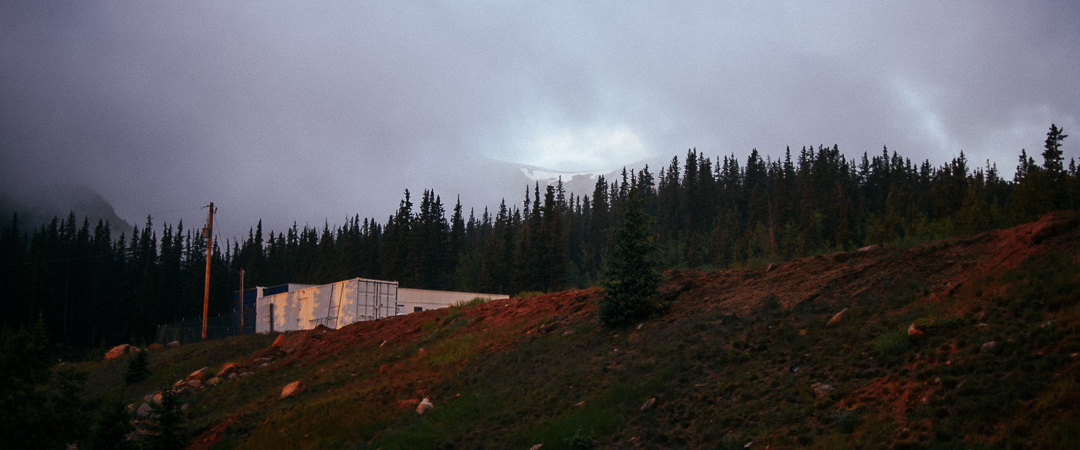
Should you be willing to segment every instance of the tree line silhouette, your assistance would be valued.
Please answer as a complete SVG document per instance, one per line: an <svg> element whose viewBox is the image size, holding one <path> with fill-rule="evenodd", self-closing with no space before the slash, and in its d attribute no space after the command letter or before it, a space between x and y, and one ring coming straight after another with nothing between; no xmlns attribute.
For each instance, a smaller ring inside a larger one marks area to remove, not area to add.
<svg viewBox="0 0 1080 450"><path fill-rule="evenodd" d="M597 285L612 242L611 233L631 192L651 219L659 269L697 267L717 269L758 265L824 252L843 251L878 243L907 245L928 240L961 236L1029 221L1050 210L1080 208L1080 179L1074 158L1065 166L1060 142L1068 136L1053 124L1045 142L1040 165L1022 149L1013 179L1004 179L993 162L974 168L963 153L940 166L915 162L887 150L848 160L836 146L804 147L774 160L753 150L743 163L733 155L712 158L693 149L653 174L647 166L635 172L624 169L616 181L598 177L591 195L567 194L562 183L528 186L522 203L465 213L458 199L448 215L440 195L425 189L417 206L407 189L395 213L382 222L355 216L339 226L307 227L263 232L261 221L244 237L212 248L211 314L229 313L234 308L232 293L239 288L238 269L245 269L245 286L269 286L290 282L320 284L356 277L396 280L404 287L515 294L526 291L550 291ZM155 226L151 218L129 235L112 240L108 223L91 224L70 214L34 230L23 230L14 215L0 234L0 318L5 326L34 323L41 316L52 339L80 347L131 341L151 341L156 325L200 316L206 246L199 230L186 229L183 224Z"/></svg>

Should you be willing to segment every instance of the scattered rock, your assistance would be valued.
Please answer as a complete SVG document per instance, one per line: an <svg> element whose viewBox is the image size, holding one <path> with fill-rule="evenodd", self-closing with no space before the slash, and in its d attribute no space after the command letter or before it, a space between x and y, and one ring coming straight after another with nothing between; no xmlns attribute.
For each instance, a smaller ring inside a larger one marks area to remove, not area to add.
<svg viewBox="0 0 1080 450"><path fill-rule="evenodd" d="M219 377L215 376L207 380L206 383L207 386L214 386L221 383L222 379Z"/></svg>
<svg viewBox="0 0 1080 450"><path fill-rule="evenodd" d="M388 373L389 371L389 365L387 364L381 365L379 371L380 375L384 375Z"/></svg>
<svg viewBox="0 0 1080 450"><path fill-rule="evenodd" d="M1078 222L1076 213L1071 211L1061 211L1046 215L1039 220L1032 231L1031 238L1031 242L1036 245L1047 239L1070 231L1077 226Z"/></svg>
<svg viewBox="0 0 1080 450"><path fill-rule="evenodd" d="M203 388L203 384L202 381L198 380L190 380L187 382L187 386L189 386L197 390Z"/></svg>
<svg viewBox="0 0 1080 450"><path fill-rule="evenodd" d="M925 332L917 328L913 322L909 327L907 331L908 336L912 341L916 341L921 340L925 338Z"/></svg>
<svg viewBox="0 0 1080 450"><path fill-rule="evenodd" d="M857 252L864 252L876 249L876 248L880 246L878 244L874 244L874 245L865 246L858 249Z"/></svg>
<svg viewBox="0 0 1080 450"><path fill-rule="evenodd" d="M121 344L111 349L105 354L104 359L107 360L111 360L116 359L128 354L131 347L129 344Z"/></svg>
<svg viewBox="0 0 1080 450"><path fill-rule="evenodd" d="M266 364L273 362L273 358L265 357L259 357L261 358L257 358L252 361L252 365L255 366Z"/></svg>
<svg viewBox="0 0 1080 450"><path fill-rule="evenodd" d="M159 343L154 342L156 343L152 343L146 348L150 351L157 351L164 350L165 346Z"/></svg>
<svg viewBox="0 0 1080 450"><path fill-rule="evenodd" d="M420 400L416 399L406 399L398 401L397 406L396 404L396 409L401 410L412 408L420 403Z"/></svg>
<svg viewBox="0 0 1080 450"><path fill-rule="evenodd" d="M152 401L157 404L161 404L163 400L163 393L160 391L158 391L154 393L152 397Z"/></svg>
<svg viewBox="0 0 1080 450"><path fill-rule="evenodd" d="M177 394L182 396L186 395L190 395L194 394L198 392L196 388L189 384L186 383L172 390Z"/></svg>
<svg viewBox="0 0 1080 450"><path fill-rule="evenodd" d="M748 442L743 446L744 449L748 449L752 447L754 442L752 440Z"/></svg>
<svg viewBox="0 0 1080 450"><path fill-rule="evenodd" d="M271 349L280 349L284 343L284 334L282 334L277 336L271 346Z"/></svg>
<svg viewBox="0 0 1080 450"><path fill-rule="evenodd" d="M145 418L149 417L152 412L152 409L148 403L142 403L136 411L137 418Z"/></svg>
<svg viewBox="0 0 1080 450"><path fill-rule="evenodd" d="M839 312L835 315L827 322L826 327L831 327L841 323L844 319L849 310L848 308L844 308Z"/></svg>
<svg viewBox="0 0 1080 450"><path fill-rule="evenodd" d="M237 378L238 378L239 375L236 373L232 373L227 376L227 380L231 381Z"/></svg>
<svg viewBox="0 0 1080 450"><path fill-rule="evenodd" d="M420 348L417 355L419 358L423 358L426 354L427 353L425 349L424 348Z"/></svg>
<svg viewBox="0 0 1080 450"><path fill-rule="evenodd" d="M179 341L172 341L166 344L166 348L170 348L170 349L174 348L178 348L181 345Z"/></svg>
<svg viewBox="0 0 1080 450"><path fill-rule="evenodd" d="M540 450L543 446L543 444L535 444L537 445L533 445L529 450Z"/></svg>
<svg viewBox="0 0 1080 450"><path fill-rule="evenodd" d="M821 383L813 383L812 388L818 397L823 397L832 393L835 389L835 387L829 384Z"/></svg>
<svg viewBox="0 0 1080 450"><path fill-rule="evenodd" d="M996 341L990 341L983 343L980 348L981 352L992 352L996 347L997 346Z"/></svg>
<svg viewBox="0 0 1080 450"><path fill-rule="evenodd" d="M300 381L295 381L288 384L282 389L280 397L282 399L294 396L299 394L303 392L307 387Z"/></svg>
<svg viewBox="0 0 1080 450"><path fill-rule="evenodd" d="M654 397L645 401L643 405L642 405L640 409L641 411L645 411L649 409L655 404L656 398Z"/></svg>
<svg viewBox="0 0 1080 450"><path fill-rule="evenodd" d="M185 378L187 381L191 381L195 380L200 381L210 378L213 374L208 367L204 367L192 373Z"/></svg>
<svg viewBox="0 0 1080 450"><path fill-rule="evenodd" d="M430 398L425 397L418 405L416 409L417 414L422 415L426 412L430 410L434 410L435 408L433 404L429 399Z"/></svg>
<svg viewBox="0 0 1080 450"><path fill-rule="evenodd" d="M239 372L243 368L242 364L233 362L223 364L222 368L216 375L217 378L227 378L231 374Z"/></svg>

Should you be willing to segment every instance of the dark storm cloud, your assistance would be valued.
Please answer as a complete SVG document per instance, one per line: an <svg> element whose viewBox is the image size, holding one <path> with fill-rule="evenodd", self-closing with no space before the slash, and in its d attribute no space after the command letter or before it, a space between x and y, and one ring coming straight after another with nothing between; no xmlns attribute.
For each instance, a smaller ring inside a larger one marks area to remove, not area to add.
<svg viewBox="0 0 1080 450"><path fill-rule="evenodd" d="M851 158L888 147L916 160L943 163L963 150L975 166L990 158L1010 173L1021 146L1036 155L1050 123L1076 130L1080 72L1080 14L1072 2L959 2L835 3L824 5L702 2L675 6L659 2L472 3L458 2L285 3L243 2L7 2L0 6L0 170L5 188L64 180L92 185L115 204L120 215L140 224L144 215L197 227L205 219L198 206L215 199L226 235L242 234L261 216L276 231L292 224L338 223L355 213L384 220L407 189L436 188L448 205L459 192L466 207L494 206L501 196L517 204L521 192L488 188L499 175L480 156L569 170L610 170L644 157L683 154L687 148L744 157L752 147L779 158L785 146L836 144ZM1066 158L1077 156L1077 144L1066 141Z"/></svg>

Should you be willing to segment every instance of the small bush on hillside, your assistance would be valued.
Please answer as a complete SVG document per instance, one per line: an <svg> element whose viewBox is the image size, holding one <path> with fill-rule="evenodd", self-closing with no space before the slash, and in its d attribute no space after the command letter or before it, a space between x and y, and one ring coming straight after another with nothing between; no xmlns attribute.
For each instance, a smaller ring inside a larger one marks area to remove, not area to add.
<svg viewBox="0 0 1080 450"><path fill-rule="evenodd" d="M186 426L180 400L177 394L170 389L165 389L162 394L162 400L160 404L150 403L152 409L151 418L147 427L148 432L144 438L148 447L156 449L179 449L184 447L186 436Z"/></svg>
<svg viewBox="0 0 1080 450"><path fill-rule="evenodd" d="M451 308L468 308L480 305L486 303L489 299L482 297L476 297L472 299L467 301L457 302L452 305L451 304Z"/></svg>
<svg viewBox="0 0 1080 450"><path fill-rule="evenodd" d="M575 434L566 440L568 447L574 450L590 450L595 448L596 444L593 437L579 428L575 433Z"/></svg>
<svg viewBox="0 0 1080 450"><path fill-rule="evenodd" d="M922 318L918 318L913 322L916 328L927 332L939 330L949 330L958 328L967 323L967 320L963 318L947 318L926 317Z"/></svg>
<svg viewBox="0 0 1080 450"><path fill-rule="evenodd" d="M875 341L875 349L879 356L883 358L893 358L901 356L905 353L914 348L914 344L910 340L907 335L906 330L896 330L881 334Z"/></svg>
<svg viewBox="0 0 1080 450"><path fill-rule="evenodd" d="M150 376L151 372L149 368L149 357L147 351L140 351L128 360L128 364L124 376L125 383L132 384L144 380Z"/></svg>

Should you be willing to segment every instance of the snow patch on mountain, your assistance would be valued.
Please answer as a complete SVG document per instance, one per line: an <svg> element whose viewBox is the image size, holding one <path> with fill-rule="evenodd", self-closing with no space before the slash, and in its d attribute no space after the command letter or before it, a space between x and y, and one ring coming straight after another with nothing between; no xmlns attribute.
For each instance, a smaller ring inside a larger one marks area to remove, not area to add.
<svg viewBox="0 0 1080 450"><path fill-rule="evenodd" d="M520 171L527 177L534 182L547 183L554 183L561 177L564 182L580 177L586 177L591 180L595 180L602 175L607 175L609 171L572 172L557 171L546 169L531 167L519 167Z"/></svg>

